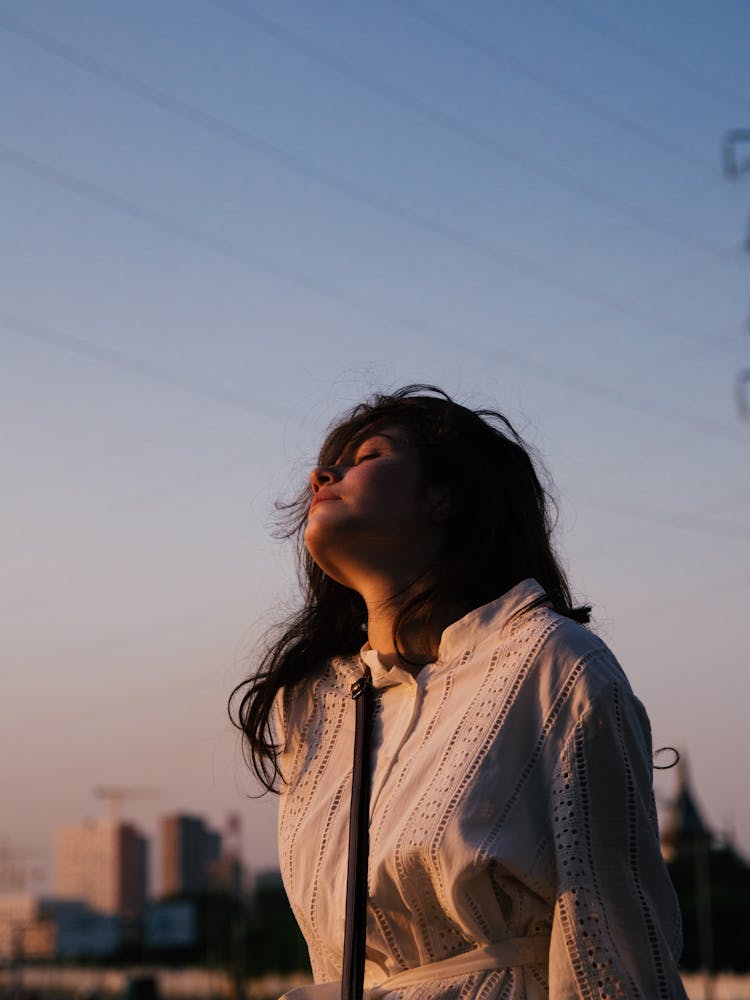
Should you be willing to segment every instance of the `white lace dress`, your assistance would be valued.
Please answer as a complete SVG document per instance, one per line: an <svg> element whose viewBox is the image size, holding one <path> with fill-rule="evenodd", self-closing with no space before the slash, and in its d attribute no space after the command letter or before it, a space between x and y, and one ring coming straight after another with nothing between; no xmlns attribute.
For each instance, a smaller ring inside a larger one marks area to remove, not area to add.
<svg viewBox="0 0 750 1000"><path fill-rule="evenodd" d="M401 972L514 938L550 939L543 961L452 974L446 979L420 982L395 992L409 1000L511 998L685 998L676 963L680 946L679 910L659 849L653 794L650 732L646 714L609 649L588 630L536 603L543 594L536 581L527 580L499 599L470 613L444 631L438 659L414 676L398 668L385 669L374 651L365 652L377 693L374 767L371 802L366 988ZM316 984L340 979L344 930L347 837L354 722L350 685L363 671L359 659L337 660L282 698L278 715L283 742L279 838L283 879L294 911L308 944Z"/></svg>

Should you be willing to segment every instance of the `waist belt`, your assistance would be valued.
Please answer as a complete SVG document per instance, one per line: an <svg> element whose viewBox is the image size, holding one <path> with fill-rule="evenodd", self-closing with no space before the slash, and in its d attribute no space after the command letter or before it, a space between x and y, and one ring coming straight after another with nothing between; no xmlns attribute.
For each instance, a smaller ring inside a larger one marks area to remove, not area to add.
<svg viewBox="0 0 750 1000"><path fill-rule="evenodd" d="M547 965L549 957L550 936L537 936L509 939L445 959L420 966L396 974L364 992L372 1000L380 1000L392 991L436 980L450 978L479 971L488 971L519 966L541 964Z"/></svg>
<svg viewBox="0 0 750 1000"><path fill-rule="evenodd" d="M530 965L548 965L550 938L547 934L527 937L508 939L442 960L415 967L396 974L364 990L364 1000L383 1000L390 992L403 990L412 986L482 971L490 971ZM325 982L291 989L281 1000L341 1000L341 984L337 982Z"/></svg>

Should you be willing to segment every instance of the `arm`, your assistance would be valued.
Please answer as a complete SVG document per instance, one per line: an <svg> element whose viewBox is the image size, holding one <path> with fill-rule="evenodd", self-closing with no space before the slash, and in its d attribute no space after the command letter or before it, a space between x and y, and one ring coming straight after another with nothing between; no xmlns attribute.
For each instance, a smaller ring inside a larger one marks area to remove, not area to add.
<svg viewBox="0 0 750 1000"><path fill-rule="evenodd" d="M645 712L619 671L611 673L568 736L552 785L552 822L557 870L557 891L550 954L550 999L555 1000L626 998L632 1000L687 1000L677 967L681 943L680 917L676 897L660 853L652 786L651 736Z"/></svg>

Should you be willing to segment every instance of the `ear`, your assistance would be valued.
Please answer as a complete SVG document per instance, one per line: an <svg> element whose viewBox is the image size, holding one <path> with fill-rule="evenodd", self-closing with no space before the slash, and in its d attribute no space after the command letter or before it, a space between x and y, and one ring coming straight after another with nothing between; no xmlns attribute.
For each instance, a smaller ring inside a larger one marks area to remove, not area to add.
<svg viewBox="0 0 750 1000"><path fill-rule="evenodd" d="M429 485L427 492L427 498L431 516L434 523L444 523L452 516L453 510L453 499L450 491L447 486L443 486Z"/></svg>

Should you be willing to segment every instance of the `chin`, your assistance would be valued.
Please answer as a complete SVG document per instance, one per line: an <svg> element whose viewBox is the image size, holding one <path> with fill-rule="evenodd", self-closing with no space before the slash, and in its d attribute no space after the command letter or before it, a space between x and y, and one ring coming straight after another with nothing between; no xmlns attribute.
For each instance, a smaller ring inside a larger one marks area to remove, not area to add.
<svg viewBox="0 0 750 1000"><path fill-rule="evenodd" d="M341 562L337 557L340 553L340 545L336 544L330 531L318 530L308 528L305 532L304 540L308 553L322 572L331 579L349 589L356 589L352 584L348 574L342 569Z"/></svg>
<svg viewBox="0 0 750 1000"><path fill-rule="evenodd" d="M340 511L333 510L333 502L324 502L308 516L304 532L304 542L314 559L316 558L315 549L329 548L342 545L346 530L346 520L340 517Z"/></svg>
<svg viewBox="0 0 750 1000"><path fill-rule="evenodd" d="M331 561L330 556L335 548L331 530L326 530L319 524L308 523L304 533L304 541L306 549L312 558L325 573L331 575L328 568Z"/></svg>

